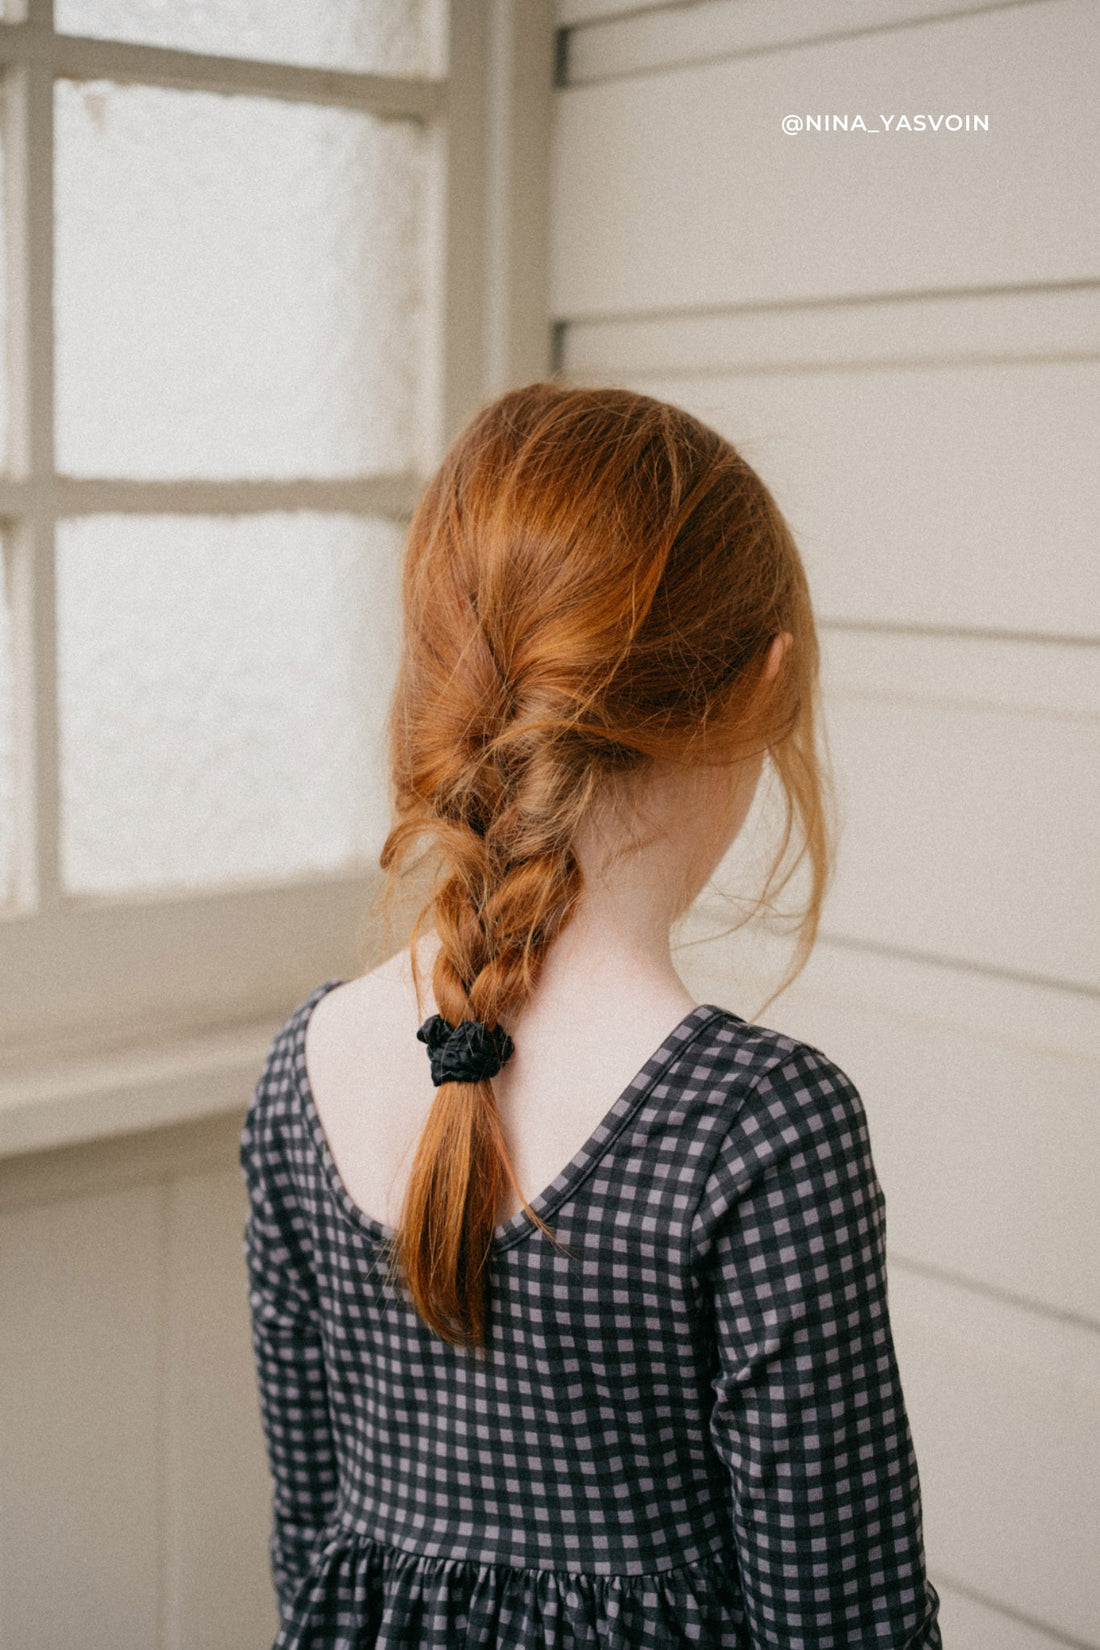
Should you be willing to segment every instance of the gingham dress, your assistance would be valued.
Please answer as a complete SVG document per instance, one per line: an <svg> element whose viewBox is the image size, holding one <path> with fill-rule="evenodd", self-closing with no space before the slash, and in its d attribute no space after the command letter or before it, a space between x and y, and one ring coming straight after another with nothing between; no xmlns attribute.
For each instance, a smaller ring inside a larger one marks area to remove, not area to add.
<svg viewBox="0 0 1100 1650"><path fill-rule="evenodd" d="M531 1203L575 1257L559 1254L521 1210L493 1233L488 1358L481 1362L432 1333L384 1276L379 1243L390 1232L355 1205L337 1170L308 1084L304 1050L307 1019L334 979L315 989L278 1030L239 1139L250 1203L244 1238L260 1410L274 1488L270 1556L282 1623L274 1650L505 1650L784 1646L784 1650L940 1646L937 1594L924 1573L918 1478L890 1332L884 1265L884 1214L860 1098L847 1077L819 1051L708 1003L694 1007L660 1045L555 1182Z"/></svg>

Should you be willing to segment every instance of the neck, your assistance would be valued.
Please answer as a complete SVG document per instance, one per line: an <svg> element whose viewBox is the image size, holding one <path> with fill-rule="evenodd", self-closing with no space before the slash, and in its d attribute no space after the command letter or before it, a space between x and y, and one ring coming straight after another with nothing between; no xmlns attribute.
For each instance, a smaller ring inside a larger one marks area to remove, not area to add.
<svg viewBox="0 0 1100 1650"><path fill-rule="evenodd" d="M606 1024L608 1014L632 1019L643 999L652 1013L686 1014L696 1001L673 966L670 933L675 919L695 899L737 833L749 805L759 770L757 763L731 805L728 773L659 769L641 798L625 791L625 810L593 810L573 842L585 882L582 903L544 958L537 985L529 1000L501 1018L510 1035L522 1021L525 1028ZM628 854L619 853L628 840L635 842ZM430 941L432 958L438 942L433 934Z"/></svg>
<svg viewBox="0 0 1100 1650"><path fill-rule="evenodd" d="M501 1017L510 1034L522 1023L527 1037L539 1028L606 1024L607 1016L633 1018L641 1002L672 1022L696 1003L674 967L671 952L671 929L682 893L684 845L664 837L607 868L606 854L584 840L576 845L585 881L583 902L544 957L537 984L529 1000ZM421 963L428 978L439 940L433 932L425 940Z"/></svg>

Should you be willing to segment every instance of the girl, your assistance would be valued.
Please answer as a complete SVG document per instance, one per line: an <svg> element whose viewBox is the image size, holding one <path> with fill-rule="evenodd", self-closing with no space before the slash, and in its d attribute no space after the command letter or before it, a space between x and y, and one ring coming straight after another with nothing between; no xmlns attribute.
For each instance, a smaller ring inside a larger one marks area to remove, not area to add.
<svg viewBox="0 0 1100 1650"><path fill-rule="evenodd" d="M275 1494L270 1553L282 1618L275 1650L411 1650L672 1647L938 1647L937 1598L924 1573L918 1480L886 1309L883 1209L859 1094L823 1052L690 996L671 964L670 931L736 839L766 757L786 796L786 827L769 883L794 844L811 883L795 968L812 947L829 861L816 733L817 642L800 556L771 494L730 443L680 410L634 393L537 384L505 396L470 422L426 491L413 520L403 576L404 646L388 727L394 822L380 854L388 895L413 870L433 874L408 948L362 978L321 984L278 1031L240 1138L250 1202L245 1243L261 1411Z"/></svg>

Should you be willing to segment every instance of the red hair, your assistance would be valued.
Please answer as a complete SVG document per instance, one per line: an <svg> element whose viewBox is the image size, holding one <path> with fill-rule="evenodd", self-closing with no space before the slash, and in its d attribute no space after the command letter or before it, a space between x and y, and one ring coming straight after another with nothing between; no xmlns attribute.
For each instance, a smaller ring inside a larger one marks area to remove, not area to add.
<svg viewBox="0 0 1100 1650"><path fill-rule="evenodd" d="M412 966L420 1001L415 945L424 921L432 919L440 941L431 983L438 1010L451 1025L470 1018L494 1027L533 993L546 953L583 899L583 878L572 844L580 822L617 775L643 773L652 760L735 766L752 752L767 751L782 783L787 820L767 884L772 889L797 829L796 864L808 858L812 879L791 979L813 946L830 863L817 720L818 646L805 576L795 542L769 490L729 442L681 409L632 392L537 383L505 395L473 417L428 485L413 516L403 574L404 645L388 726L394 821L380 853L388 903L418 844L435 870L434 886L412 929ZM440 1084L412 1165L401 1224L390 1246L418 1314L437 1333L457 1346L484 1347L491 1238L508 1184L549 1238L518 1187L502 1134L491 1081ZM765 687L764 668L773 639L784 631L792 637L775 680Z"/></svg>

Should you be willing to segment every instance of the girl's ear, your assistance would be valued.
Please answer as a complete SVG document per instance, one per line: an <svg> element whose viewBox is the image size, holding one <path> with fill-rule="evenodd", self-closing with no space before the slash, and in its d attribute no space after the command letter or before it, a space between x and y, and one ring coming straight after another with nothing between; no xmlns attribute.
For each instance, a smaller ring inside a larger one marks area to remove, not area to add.
<svg viewBox="0 0 1100 1650"><path fill-rule="evenodd" d="M773 639L763 673L763 682L767 684L774 680L778 673L784 657L793 640L793 635L789 632L781 632Z"/></svg>

